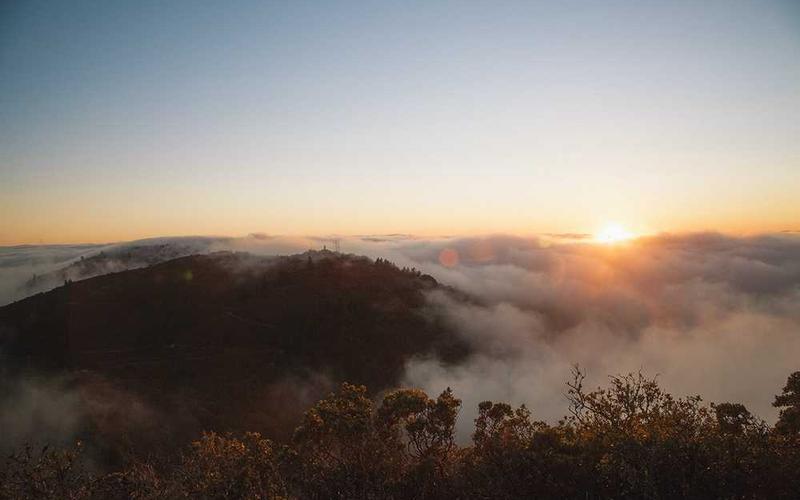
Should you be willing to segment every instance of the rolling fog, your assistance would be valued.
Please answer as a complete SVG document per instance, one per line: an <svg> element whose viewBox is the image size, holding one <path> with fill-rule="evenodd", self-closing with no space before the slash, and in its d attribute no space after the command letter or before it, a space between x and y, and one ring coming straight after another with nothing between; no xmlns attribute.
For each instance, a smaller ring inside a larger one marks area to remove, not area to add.
<svg viewBox="0 0 800 500"><path fill-rule="evenodd" d="M615 245L597 245L574 235L527 238L509 236L425 239L402 235L344 238L340 243L343 252L387 258L398 265L417 268L474 297L472 301L456 301L441 293L429 294L430 312L446 321L473 346L475 354L459 366L445 366L436 359L412 359L406 364L405 383L436 394L449 385L464 402L460 420L462 439L472 423L478 402L486 399L528 405L536 418L555 422L567 412L563 392L573 364L587 370L589 386L604 384L607 375L640 370L659 379L666 389L678 395L700 394L708 402L741 402L760 417L773 422L777 414L770 404L790 373L800 368L800 237L790 234L740 238L711 233L655 236ZM178 245L180 254L233 250L272 255L294 253L333 244L327 238L292 238L252 235L242 238L168 238L102 246L14 247L0 251L0 303L4 304L26 295L24 285L33 273L48 273L104 250L107 255L107 271L137 266L130 259L121 266L114 266L114 253L124 254L129 246ZM53 388L21 387L21 398L32 406ZM0 421L16 420L25 407L16 406L0 416ZM50 403L69 406L69 394Z"/></svg>
<svg viewBox="0 0 800 500"><path fill-rule="evenodd" d="M442 295L432 295L429 300L475 347L478 354L461 366L446 368L434 359L414 359L407 365L406 382L433 392L450 385L463 400L462 427L468 428L478 402L486 399L528 404L537 418L554 421L565 414L564 384L574 363L588 371L590 386L604 384L609 374L641 371L660 380L663 386L678 395L700 394L708 402L742 402L756 414L772 422L778 416L771 404L789 374L800 366L800 239L786 235L738 239L714 234L652 237L621 245L544 244L537 240L503 237L413 243L400 251L439 279L482 299L480 306L453 302ZM437 261L446 248L458 254L458 264L447 268Z"/></svg>

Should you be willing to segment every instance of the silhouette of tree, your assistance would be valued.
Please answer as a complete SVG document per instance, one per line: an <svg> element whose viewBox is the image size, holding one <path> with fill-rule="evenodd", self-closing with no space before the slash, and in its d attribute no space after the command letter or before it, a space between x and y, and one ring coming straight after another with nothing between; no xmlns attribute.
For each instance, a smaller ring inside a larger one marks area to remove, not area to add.
<svg viewBox="0 0 800 500"><path fill-rule="evenodd" d="M800 371L793 373L789 376L781 394L775 397L773 406L780 409L779 421L776 424L776 430L781 433L795 435L800 434Z"/></svg>
<svg viewBox="0 0 800 500"><path fill-rule="evenodd" d="M0 498L91 499L99 498L424 499L605 498L718 498L723 499L796 498L800 485L800 438L782 425L771 428L738 403L702 404L700 397L675 398L663 390L655 380L640 373L612 376L606 386L587 391L584 372L576 367L568 384L569 416L556 425L535 421L527 407L486 401L479 404L471 446L459 447L455 442L455 427L461 403L449 388L433 399L420 389L400 389L386 393L377 405L364 387L347 383L308 410L289 444L277 445L254 432L238 436L208 432L175 457L134 457L120 470L92 475L82 459L82 445L72 450L43 449L38 455L29 447L11 455L0 470ZM792 375L775 404L784 409L795 407L797 373Z"/></svg>

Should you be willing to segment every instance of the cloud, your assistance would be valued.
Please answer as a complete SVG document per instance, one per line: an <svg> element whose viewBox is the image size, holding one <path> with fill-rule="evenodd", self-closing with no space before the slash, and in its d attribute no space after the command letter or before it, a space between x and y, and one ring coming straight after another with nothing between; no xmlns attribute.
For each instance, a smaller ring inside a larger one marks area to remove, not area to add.
<svg viewBox="0 0 800 500"><path fill-rule="evenodd" d="M501 236L408 242L393 249L415 266L434 275L440 282L460 288L478 299L471 304L434 293L428 297L436 312L472 345L476 353L464 364L449 367L434 359L414 359L408 363L405 383L436 393L449 385L464 399L463 432L470 427L478 401L487 399L529 404L539 418L554 421L565 414L564 383L576 362L588 370L591 384L603 384L608 375L641 370L657 376L666 389L680 395L699 394L709 401L739 401L769 421L777 416L770 403L790 373L800 369L800 238L785 235L742 238L712 234L662 235L614 246L585 243L554 244L538 239ZM457 265L443 265L438 256L444 251L458 253Z"/></svg>
<svg viewBox="0 0 800 500"><path fill-rule="evenodd" d="M0 453L6 453L27 444L34 446L52 445L59 446L73 444L90 430L110 440L121 440L130 435L146 436L150 440L164 439L168 433L177 429L169 419L175 420L174 416L160 415L140 398L111 381L96 374L84 372L63 375L43 374L34 375L30 373L13 375L6 373L0 385L0 427L3 431L0 435Z"/></svg>
<svg viewBox="0 0 800 500"><path fill-rule="evenodd" d="M63 444L67 442L77 433L83 417L78 392L68 388L64 378L43 379L25 378L24 379L4 380L0 386L0 427L3 431L0 435L0 452L5 453L25 443L44 444L48 443Z"/></svg>
<svg viewBox="0 0 800 500"><path fill-rule="evenodd" d="M341 238L334 235L326 236L285 236L253 233L244 237L213 237L201 236L152 238L127 242L98 245L30 245L10 247L0 247L0 306L61 285L68 279L75 281L99 275L141 267L184 256L224 251L245 252L264 256L297 254L311 249L320 249L325 245L332 249L334 239L340 240L342 251L376 258L385 254L394 246L412 239L411 236L398 234ZM409 260L399 254L395 254L398 259Z"/></svg>
<svg viewBox="0 0 800 500"><path fill-rule="evenodd" d="M641 370L657 376L666 389L678 395L700 394L708 401L739 401L769 421L777 416L770 403L790 373L800 369L800 236L786 233L753 237L735 237L712 233L676 235L663 234L618 245L597 245L584 238L522 237L497 235L483 237L425 239L403 234L339 237L342 252L386 258L403 267L414 267L471 296L467 302L439 292L429 294L430 311L457 331L473 346L474 355L456 367L430 358L409 360L404 382L435 394L450 385L465 402L460 424L466 434L479 401L487 399L529 404L537 417L554 421L565 414L564 385L575 362L588 369L591 384L604 384L608 375ZM289 237L255 234L240 238L168 238L126 243L108 247L39 249L36 259L17 248L13 259L0 252L0 273L28 274L35 265L60 266L102 252L118 256L135 248L171 247L158 258L184 252L244 251L260 255L292 254L323 246L333 237ZM1 282L10 274L0 274Z"/></svg>

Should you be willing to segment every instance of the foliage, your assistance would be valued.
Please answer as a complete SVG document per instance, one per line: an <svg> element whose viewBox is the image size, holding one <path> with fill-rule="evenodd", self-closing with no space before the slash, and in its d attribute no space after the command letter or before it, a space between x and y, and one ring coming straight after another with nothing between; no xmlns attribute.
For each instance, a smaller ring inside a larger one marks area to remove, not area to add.
<svg viewBox="0 0 800 500"><path fill-rule="evenodd" d="M567 388L570 415L554 426L533 419L530 409L487 401L480 403L470 446L460 447L455 443L455 427L461 403L448 388L434 400L419 389L400 389L385 394L378 405L364 386L345 384L308 410L290 442L280 446L252 432L240 436L205 433L179 456L160 460L133 457L122 470L92 475L82 459L81 446L73 450L43 450L37 454L29 447L10 456L0 474L1 498L73 499L120 498L376 499L437 498L490 499L533 498L795 498L800 485L800 444L789 409L797 408L797 373L793 374L775 404L784 409L776 427L771 427L737 403L703 404L700 397L676 398L664 391L655 380L636 373L611 377L608 386L588 391L584 386L585 374L576 368Z"/></svg>
<svg viewBox="0 0 800 500"><path fill-rule="evenodd" d="M36 452L29 446L9 456L0 474L0 498L7 499L21 498L65 500L85 498L90 488L90 477L78 461L83 446L79 441L74 449L64 450L51 449L47 446Z"/></svg>
<svg viewBox="0 0 800 500"><path fill-rule="evenodd" d="M800 434L800 370L790 375L781 395L776 396L773 406L780 408L780 416L775 429L782 434L792 435L796 435Z"/></svg>
<svg viewBox="0 0 800 500"><path fill-rule="evenodd" d="M396 473L401 467L400 446L375 417L375 410L372 401L366 397L366 387L343 384L338 394L332 394L326 399L319 402L307 412L293 439L294 449L292 479L297 488L302 488L306 493L307 498L380 498L386 496L398 479Z"/></svg>
<svg viewBox="0 0 800 500"><path fill-rule="evenodd" d="M413 389L397 390L386 395L380 407L376 409L371 400L366 397L366 388L344 383L337 394L332 394L309 410L295 434L293 442L296 455L295 477L306 498L384 498L396 496L397 492L414 490L417 497L431 496L433 491L448 474L447 470L454 447L454 431L459 402L448 388L435 400L430 399L423 391Z"/></svg>
<svg viewBox="0 0 800 500"><path fill-rule="evenodd" d="M284 498L286 494L285 485L278 469L278 462L272 442L263 438L257 433L246 433L240 440L229 435L223 436L213 433L204 433L201 439L192 444L189 452L182 457L181 463L173 475L172 482L181 494L175 496L185 496L191 498L223 499L246 498L271 499Z"/></svg>

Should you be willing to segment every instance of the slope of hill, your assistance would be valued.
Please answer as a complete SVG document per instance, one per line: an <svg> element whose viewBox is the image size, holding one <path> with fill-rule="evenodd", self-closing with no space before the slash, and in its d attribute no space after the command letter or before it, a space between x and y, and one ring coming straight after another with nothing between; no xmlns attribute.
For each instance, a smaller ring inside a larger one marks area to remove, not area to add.
<svg viewBox="0 0 800 500"><path fill-rule="evenodd" d="M169 238L155 238L108 245L83 245L86 251L71 255L65 252L70 258L62 260L54 260L51 266L44 266L44 271L35 272L24 281L19 283L13 297L21 298L52 289L69 281L75 281L105 274L148 266L180 257L205 253L215 244L227 242L230 238L218 237L173 237ZM31 270L39 267L29 262ZM46 246L41 253L47 254ZM80 251L82 247L73 247Z"/></svg>
<svg viewBox="0 0 800 500"><path fill-rule="evenodd" d="M240 253L219 253L178 258L149 267L115 273L71 283L0 308L0 351L6 376L30 373L70 374L70 384L80 390L82 401L97 400L98 394L125 393L126 405L97 403L103 414L90 417L89 428L115 435L118 423L127 428L125 440L148 439L143 433L126 423L126 408L143 406L161 424L171 424L189 437L203 429L226 430L255 429L280 437L297 422L298 412L340 380L364 383L377 390L397 384L409 357L433 353L442 360L456 361L467 354L466 345L428 313L424 292L443 288L431 277L412 270L401 270L389 262L322 251L287 257L264 258Z"/></svg>

